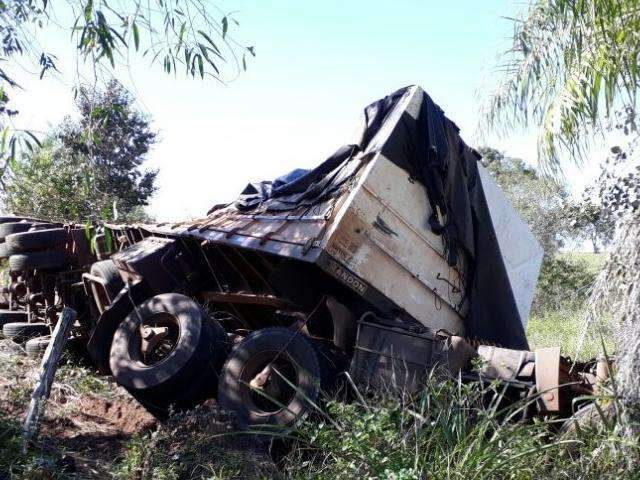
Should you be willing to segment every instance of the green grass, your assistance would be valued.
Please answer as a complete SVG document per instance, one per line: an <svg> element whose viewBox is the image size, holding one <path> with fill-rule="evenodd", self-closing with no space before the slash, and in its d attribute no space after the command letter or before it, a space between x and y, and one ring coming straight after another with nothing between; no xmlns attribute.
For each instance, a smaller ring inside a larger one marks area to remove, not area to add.
<svg viewBox="0 0 640 480"><path fill-rule="evenodd" d="M343 479L359 478L373 480L466 479L615 479L638 478L636 467L640 461L640 447L637 438L626 439L615 434L615 417L610 425L598 424L558 435L558 420L541 418L526 423L518 421L530 398L505 408L501 402L503 391L499 385L464 384L455 379L439 377L434 371L422 390L413 395L375 391L363 392L364 403L329 401L324 412L311 415L292 433L273 435L284 447L276 468L249 444L242 444L243 436L220 423L220 411L201 408L189 413L177 415L153 434L134 438L121 461L115 477L121 479L176 479L207 480L236 478Z"/></svg>
<svg viewBox="0 0 640 480"><path fill-rule="evenodd" d="M606 261L607 255L606 253L598 253L598 254L590 252L562 252L560 255L565 258L583 263L587 266L588 271L593 274L598 274L603 267Z"/></svg>
<svg viewBox="0 0 640 480"><path fill-rule="evenodd" d="M426 478L445 479L564 479L637 478L634 462L640 461L640 449L636 439L624 440L603 425L560 436L554 435L558 424L548 419L524 423L516 421L525 405L523 401L505 409L498 406L502 391L497 385L483 388L475 384L463 384L454 379L444 381L434 375L423 390L410 398L378 393L369 398L366 404L330 402L328 411L332 421L307 423L297 432L300 441L279 465L289 478L300 479L349 478L415 480Z"/></svg>
<svg viewBox="0 0 640 480"><path fill-rule="evenodd" d="M21 450L22 445L21 426L17 419L8 417L0 413L0 478L8 480L59 480L76 478L71 472L65 469L61 457L37 448L31 450L24 456Z"/></svg>
<svg viewBox="0 0 640 480"><path fill-rule="evenodd" d="M589 288L602 268L606 260L606 254L597 254L586 252L563 252L557 257L561 260L570 264L560 263L555 267L543 272L538 287L543 289L534 305L527 327L527 335L531 349L560 346L563 354L574 356L582 334L585 311L584 305L587 299ZM602 352L602 341L599 333L591 326L579 354L579 358L584 359L591 358ZM603 321L602 326L605 345L609 353L613 352L614 342L611 334L610 321ZM575 268L574 274L568 274L568 267Z"/></svg>
<svg viewBox="0 0 640 480"><path fill-rule="evenodd" d="M574 356L582 333L584 309L561 311L548 311L534 314L530 317L527 327L527 333L530 349L559 346L563 355ZM579 354L579 359L586 359L594 357L603 351L600 335L591 328L585 338ZM613 352L615 343L608 329L602 332L608 353Z"/></svg>

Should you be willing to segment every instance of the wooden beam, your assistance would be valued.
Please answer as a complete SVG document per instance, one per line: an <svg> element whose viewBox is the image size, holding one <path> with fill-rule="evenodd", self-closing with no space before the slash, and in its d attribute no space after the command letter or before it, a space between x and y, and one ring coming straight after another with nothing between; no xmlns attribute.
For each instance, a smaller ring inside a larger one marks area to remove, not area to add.
<svg viewBox="0 0 640 480"><path fill-rule="evenodd" d="M72 327L77 315L76 311L70 308L65 307L62 312L52 334L51 339L46 349L41 363L38 382L31 396L30 404L28 409L23 427L23 453L26 453L30 444L37 435L39 427L39 421L43 414L46 401L49 397L56 370Z"/></svg>

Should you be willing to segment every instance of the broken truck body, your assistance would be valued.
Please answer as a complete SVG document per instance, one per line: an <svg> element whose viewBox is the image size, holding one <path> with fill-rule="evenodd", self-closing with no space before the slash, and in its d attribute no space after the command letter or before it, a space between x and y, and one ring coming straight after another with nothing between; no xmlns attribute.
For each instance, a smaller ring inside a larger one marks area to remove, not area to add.
<svg viewBox="0 0 640 480"><path fill-rule="evenodd" d="M295 171L275 181L249 185L235 203L214 207L204 218L174 223L108 227L117 253L111 257L127 286L117 294L108 292L107 280L85 275L101 313L88 347L95 360L152 411L161 415L171 405L186 408L210 396L216 396L221 406L236 411L240 425L274 424L286 427L296 422L325 387L329 390L338 373L348 369L358 381L370 384L393 383L402 388L416 388L427 371L439 362L449 365L454 372L468 370L471 357L479 355L486 360L485 374L517 384L555 392L555 401L544 402L546 410L561 411L556 390L560 382L573 382L563 395L569 400L590 390L588 378L567 371L558 351L527 352L525 328L543 251L480 163L478 154L463 143L456 127L418 86L401 89L366 108L360 135L312 171ZM552 368L545 376L536 371L537 363ZM501 347L471 347L483 342Z"/></svg>

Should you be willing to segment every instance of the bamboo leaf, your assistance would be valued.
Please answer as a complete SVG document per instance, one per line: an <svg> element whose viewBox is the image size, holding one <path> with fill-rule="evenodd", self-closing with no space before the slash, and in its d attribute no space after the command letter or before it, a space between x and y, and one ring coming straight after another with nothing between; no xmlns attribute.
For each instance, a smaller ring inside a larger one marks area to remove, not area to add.
<svg viewBox="0 0 640 480"><path fill-rule="evenodd" d="M139 49L139 31L136 22L133 22L132 27L134 41L134 45L137 52Z"/></svg>
<svg viewBox="0 0 640 480"><path fill-rule="evenodd" d="M222 19L222 38L224 39L226 36L228 29L228 21L227 16L224 16Z"/></svg>

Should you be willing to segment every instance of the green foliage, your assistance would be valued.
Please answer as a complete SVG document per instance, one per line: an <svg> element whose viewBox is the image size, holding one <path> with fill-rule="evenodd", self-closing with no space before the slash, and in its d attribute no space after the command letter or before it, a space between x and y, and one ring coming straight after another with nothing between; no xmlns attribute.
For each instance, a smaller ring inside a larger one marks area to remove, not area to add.
<svg viewBox="0 0 640 480"><path fill-rule="evenodd" d="M610 478L621 478L634 472L634 465L640 458L640 447L630 441L624 455L620 446L626 443L611 431L596 426L582 430L579 436L554 437L555 422L540 419L524 424L516 421L525 406L523 402L507 408L500 408L501 388L496 385L481 387L477 384L465 384L455 379L443 379L433 375L423 391L411 398L377 392L364 404L346 404L331 402L328 407L332 421L318 424L309 421L299 431L298 443L279 465L288 477L304 479L339 478L387 479L457 478L461 479Z"/></svg>
<svg viewBox="0 0 640 480"><path fill-rule="evenodd" d="M631 107L635 106L640 78L638 63L640 44L637 39L637 33L640 29L640 11L636 0L536 0L530 4L524 18L514 20L513 46L504 54L500 69L505 75L488 101L486 119L489 127L511 127L534 124L539 130L538 150L541 161L553 169L559 166L559 150L568 149L576 159L582 158L593 132L602 129L601 114L609 115L618 100Z"/></svg>
<svg viewBox="0 0 640 480"><path fill-rule="evenodd" d="M56 56L43 48L38 40L39 34L46 29L58 29L65 35L71 32L70 50L77 52L78 64L89 63L97 77L116 68L116 64L127 64L129 53L137 53L154 64L161 64L164 72L176 74L181 71L188 77L211 78L224 82L226 78L236 76L247 67L247 58L255 56L255 47L243 45L232 37L239 24L233 13L225 13L212 4L199 0L164 0L113 2L102 0L73 0L66 2L46 0L5 0L0 3L0 126L3 138L0 144L0 180L11 168L11 164L21 152L29 152L39 145L39 140L33 133L13 129L13 119L19 111L9 106L9 90L15 91L18 86L8 73L12 64L18 65L26 72L32 71L41 78L49 71L57 71Z"/></svg>
<svg viewBox="0 0 640 480"><path fill-rule="evenodd" d="M124 219L136 207L147 205L149 199L155 190L154 182L158 171L142 171L141 167L151 147L155 142L156 133L151 131L149 121L145 116L134 108L134 99L116 80L111 80L103 91L94 91L87 88L81 88L77 103L80 119L77 124L67 118L60 128L58 134L64 154L79 160L81 164L86 162L92 186L95 212L102 212L103 216L115 207Z"/></svg>
<svg viewBox="0 0 640 480"><path fill-rule="evenodd" d="M585 261L578 258L573 258L557 254L545 257L542 265L538 281L536 295L534 299L533 309L536 313L550 310L572 310L582 305L589 295L597 274Z"/></svg>
<svg viewBox="0 0 640 480"><path fill-rule="evenodd" d="M3 200L6 209L15 213L56 220L82 221L92 216L90 199L93 191L89 176L84 173L88 171L88 165L82 164L83 160L67 156L60 148L55 139L50 138L30 155L26 155L15 162L11 175L6 184Z"/></svg>
<svg viewBox="0 0 640 480"><path fill-rule="evenodd" d="M112 220L117 212L120 220L134 221L144 218L144 207L155 190L154 184L157 171L142 171L142 165L150 148L154 142L156 134L151 131L148 120L134 108L133 99L117 82L111 81L104 92L91 92L84 89L78 101L80 119L77 123L67 118L55 133L40 147L16 161L6 182L4 200L7 209L15 213L63 221Z"/></svg>

